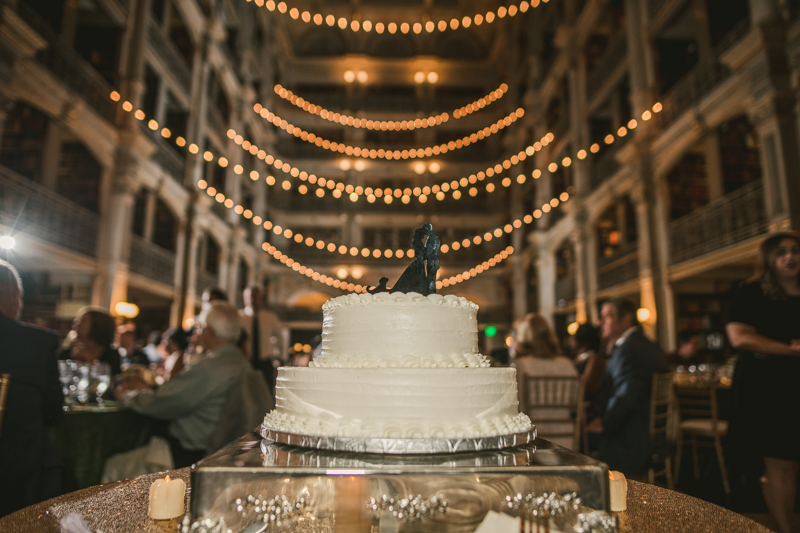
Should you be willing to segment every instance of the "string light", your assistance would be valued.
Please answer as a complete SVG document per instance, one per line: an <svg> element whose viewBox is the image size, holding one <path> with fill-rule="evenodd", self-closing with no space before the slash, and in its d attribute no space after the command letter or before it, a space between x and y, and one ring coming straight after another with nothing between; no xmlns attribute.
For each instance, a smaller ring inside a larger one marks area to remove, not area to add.
<svg viewBox="0 0 800 533"><path fill-rule="evenodd" d="M228 136L245 150L293 177L318 185L315 195L321 198L325 195L325 186L332 190L334 198L343 198L342 190L349 193L345 196L355 203L363 194L371 204L385 194L387 204L392 202L391 196L402 199L403 204L409 204L411 195L400 189L374 189L368 187L362 190L347 191L350 186L328 179L320 178L292 166L259 149L256 145L238 135L233 129L228 129ZM452 199L459 199L463 196L457 188L475 184L504 171L524 160L554 140L553 133L547 133L542 139L515 155L485 170L461 179L421 188L416 187L411 191L420 203L426 203L430 194L440 201L445 199L445 192L452 189ZM645 110L641 117L643 121L648 121L663 110L663 105L657 101L649 110ZM204 151L203 159L211 163L216 158L220 167L227 167L229 163L225 156L216 156L210 151ZM633 119L628 122L628 128L622 127L617 131L617 137L625 137L629 129L635 129L639 123ZM140 108L134 112L134 117L141 121L146 118L145 114ZM199 154L199 147L192 142L188 147L188 151L193 154ZM121 106L125 112L132 112L133 108L129 101L124 101ZM597 142L588 147L591 154L599 153L600 146ZM175 140L175 144L183 148L187 141L179 135ZM119 102L121 95L116 91L112 91L109 96L111 100ZM588 156L585 149L579 149L576 158L583 160ZM149 120L148 127L156 132L159 126L156 120ZM552 172L558 171L558 162L553 162L548 165L548 170ZM534 169L531 175L535 180L542 176L541 169ZM160 134L165 138L171 138L171 131L164 127ZM606 144L612 144L616 139L612 133L605 137ZM271 187L277 183L273 176L267 175L266 181ZM488 194L495 190L495 184L490 182L485 187ZM505 187L510 187L513 182L508 177L500 182ZM561 162L562 166L570 166L572 159L566 156ZM477 196L477 188L473 186L468 191L470 196ZM251 179L256 180L260 177L256 170L250 172ZM291 189L291 183L287 179L282 185L285 190ZM226 202L224 196L220 193L215 195L220 203ZM297 188L303 195L308 191L305 184ZM541 211L548 212L552 206L545 204ZM525 182L521 174L516 180L520 185ZM434 162L429 165L429 170L439 164Z"/></svg>
<svg viewBox="0 0 800 533"><path fill-rule="evenodd" d="M404 251L400 248L396 251L365 247L360 249L312 238L291 229L280 226L269 220L264 220L238 205L234 207L232 200L228 199L223 193L218 191L204 180L199 180L197 186L218 202L229 208L233 208L236 213L269 231L287 238L292 238L298 244L303 244L308 247L342 255L347 255L380 258L384 256L388 258L395 256L401 259L404 255L413 256L413 251ZM542 212L548 212L570 198L570 194L566 191L554 197L532 213L505 225L476 235L450 244L444 243L440 245L440 253L447 253L451 250L457 251L462 247L468 247L473 243L477 245L484 241L490 241L494 238L499 238L531 223L542 216ZM392 198L392 195L384 194L384 198Z"/></svg>
<svg viewBox="0 0 800 533"><path fill-rule="evenodd" d="M499 163L475 174L452 181L425 187L421 189L417 187L412 190L412 194L422 203L426 202L431 192L437 200L442 201L447 197L444 193L452 189L452 197L456 199L461 198L461 193L456 194L456 188L472 185L501 173L522 161L553 140L553 133L548 133L542 140ZM228 129L227 136L251 154L256 155L270 165L293 177L318 185L317 196L322 198L325 193L322 187L342 191L346 190L347 186L334 180L315 176L299 169L280 159L260 149L255 145L244 139L234 129ZM404 189L376 189L373 193L371 188L366 188L360 193L356 192L356 197L348 196L351 201L358 201L359 197L364 195L370 203L385 195L400 198L404 195ZM437 173L439 164L433 161L427 169L432 173ZM267 185L275 185L274 177L267 176ZM492 192L496 186L490 182L486 187L487 192Z"/></svg>
<svg viewBox="0 0 800 533"><path fill-rule="evenodd" d="M322 284L346 291L360 293L367 293L370 286L350 283L340 279L340 272L330 276L323 274L298 262L268 243L263 243L261 249L292 270ZM491 258L459 274L437 281L436 286L437 290L456 285L475 277L498 265L515 252L513 246L509 246ZM413 249L408 256L413 258Z"/></svg>
<svg viewBox="0 0 800 533"><path fill-rule="evenodd" d="M496 133L515 122L525 114L524 109L520 108L495 123L462 138L435 146L397 150L372 149L352 146L328 140L306 131L288 122L261 105L257 103L253 108L256 113L269 122L302 140L327 150L361 158L396 160L403 159L429 157L465 147L484 139ZM354 125L356 120L360 123L361 119L346 118L334 113L334 121L346 124ZM394 123L380 122L381 131L394 130ZM428 118L429 125L442 124L442 118ZM404 120L405 127L400 129L407 129L408 123Z"/></svg>
<svg viewBox="0 0 800 533"><path fill-rule="evenodd" d="M432 33L435 29L441 32L462 28L468 28L473 24L478 26L484 23L490 24L497 20L508 16L512 17L537 7L542 3L547 3L548 0L524 0L506 7L499 7L496 12L490 10L485 14L478 13L471 16L466 16L461 19L453 19L449 21L441 20L437 22L420 20L412 25L408 22L378 22L353 20L343 17L337 18L330 14L324 17L319 13L313 14L305 9L302 14L298 8L288 8L286 1L265 0L254 0L257 6L263 5L271 12L277 12L284 15L288 13L291 18L295 20L299 19L308 24L314 23L318 26L323 25L323 20L329 27L337 24L340 29L348 29L354 32L361 30L369 32L373 29L381 35L386 29L392 34L396 33L398 29L405 34L410 32L421 33L423 24L427 32Z"/></svg>
<svg viewBox="0 0 800 533"><path fill-rule="evenodd" d="M448 121L450 116L447 112L427 117L404 121L391 121L361 118L330 111L308 101L277 84L274 88L275 93L285 100L311 114L316 115L331 122L356 128L363 128L373 130L411 130L438 126ZM498 89L475 101L452 112L452 118L457 119L463 118L483 108L500 99L508 91L508 87L504 82ZM256 104L254 108L258 113L264 107L260 104Z"/></svg>

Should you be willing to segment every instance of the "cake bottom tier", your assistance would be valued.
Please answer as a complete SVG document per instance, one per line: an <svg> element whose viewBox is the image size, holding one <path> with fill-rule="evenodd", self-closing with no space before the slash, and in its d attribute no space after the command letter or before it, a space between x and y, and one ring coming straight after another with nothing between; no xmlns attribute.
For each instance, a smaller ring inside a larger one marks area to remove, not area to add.
<svg viewBox="0 0 800 533"><path fill-rule="evenodd" d="M425 369L385 368L378 369L281 367L278 372L276 391L276 409L265 416L264 426L270 429L297 434L340 437L399 438L467 438L506 435L530 430L531 422L527 416L518 412L516 370L511 368L452 369L447 368Z"/></svg>

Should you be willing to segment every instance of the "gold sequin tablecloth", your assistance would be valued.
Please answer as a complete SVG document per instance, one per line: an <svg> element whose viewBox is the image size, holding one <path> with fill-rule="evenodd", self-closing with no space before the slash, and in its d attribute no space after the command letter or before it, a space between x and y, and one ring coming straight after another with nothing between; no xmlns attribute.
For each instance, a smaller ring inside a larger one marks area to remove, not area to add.
<svg viewBox="0 0 800 533"><path fill-rule="evenodd" d="M58 520L71 511L83 514L89 527L94 531L101 529L104 533L123 532L137 532L156 533L177 531L179 519L155 523L147 517L149 487L155 479L164 477L164 473L160 473L89 488L59 497L19 511L0 520L0 532L59 532ZM629 480L628 511L620 514L620 533L673 533L677 532L706 533L769 533L768 529L742 516L718 506L689 496L658 487ZM180 477L189 484L189 468L167 472L172 477ZM187 510L189 494L187 490Z"/></svg>

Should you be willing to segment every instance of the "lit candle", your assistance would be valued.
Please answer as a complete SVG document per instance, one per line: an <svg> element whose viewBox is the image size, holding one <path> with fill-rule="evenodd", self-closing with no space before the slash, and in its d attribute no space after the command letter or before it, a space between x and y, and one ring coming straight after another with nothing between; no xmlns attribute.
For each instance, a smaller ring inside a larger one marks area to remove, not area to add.
<svg viewBox="0 0 800 533"><path fill-rule="evenodd" d="M619 512L626 511L627 507L627 481L625 477L621 472L615 471L609 471L610 504L611 512Z"/></svg>
<svg viewBox="0 0 800 533"><path fill-rule="evenodd" d="M178 517L184 514L184 504L186 485L182 479L170 479L168 474L165 479L158 479L150 486L149 509L149 515L151 519L158 520L163 520Z"/></svg>

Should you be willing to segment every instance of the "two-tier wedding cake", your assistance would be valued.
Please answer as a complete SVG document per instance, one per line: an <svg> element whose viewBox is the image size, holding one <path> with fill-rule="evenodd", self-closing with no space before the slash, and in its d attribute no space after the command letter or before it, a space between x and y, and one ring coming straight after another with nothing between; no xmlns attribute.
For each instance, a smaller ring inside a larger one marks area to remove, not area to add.
<svg viewBox="0 0 800 533"><path fill-rule="evenodd" d="M322 352L307 368L281 367L278 372L275 410L267 414L263 423L266 429L311 436L412 439L491 437L529 431L532 423L527 415L518 412L516 377L514 368L491 368L487 359L477 351L477 305L461 297L450 295L384 292L376 294L351 294L332 299L323 306Z"/></svg>

